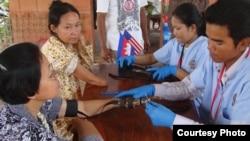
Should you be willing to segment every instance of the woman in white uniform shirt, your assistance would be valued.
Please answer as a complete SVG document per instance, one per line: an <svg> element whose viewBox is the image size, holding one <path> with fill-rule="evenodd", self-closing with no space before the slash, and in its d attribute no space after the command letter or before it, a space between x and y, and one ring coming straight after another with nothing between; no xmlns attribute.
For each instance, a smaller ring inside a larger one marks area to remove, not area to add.
<svg viewBox="0 0 250 141"><path fill-rule="evenodd" d="M134 63L140 65L152 65L159 62L160 63L165 65L162 67L149 68L147 71L154 71L153 78L159 81L164 80L168 75L173 75L180 79L180 80L184 78L198 66L204 63L204 58L208 57L207 43L207 39L204 35L205 31L205 26L202 15L201 15L196 6L191 3L185 3L178 6L173 13L173 17L171 19L172 24L174 28L173 34L174 34L176 38L172 39L161 48L155 52L151 54L140 55L134 56L127 56L119 58L117 62L121 68L125 65L130 65Z"/></svg>

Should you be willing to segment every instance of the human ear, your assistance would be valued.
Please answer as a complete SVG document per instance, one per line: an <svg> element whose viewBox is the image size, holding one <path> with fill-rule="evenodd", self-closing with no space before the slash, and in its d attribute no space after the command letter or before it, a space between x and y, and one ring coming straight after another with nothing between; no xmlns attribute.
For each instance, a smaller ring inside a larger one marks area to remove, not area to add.
<svg viewBox="0 0 250 141"><path fill-rule="evenodd" d="M192 31L196 33L197 31L197 26L194 24L193 24L190 26L191 30Z"/></svg>
<svg viewBox="0 0 250 141"><path fill-rule="evenodd" d="M250 37L247 37L243 39L238 43L237 48L241 50L242 51L243 51L248 47L250 46Z"/></svg>
<svg viewBox="0 0 250 141"><path fill-rule="evenodd" d="M52 30L55 34L56 32L56 28L52 23L50 26L51 32Z"/></svg>

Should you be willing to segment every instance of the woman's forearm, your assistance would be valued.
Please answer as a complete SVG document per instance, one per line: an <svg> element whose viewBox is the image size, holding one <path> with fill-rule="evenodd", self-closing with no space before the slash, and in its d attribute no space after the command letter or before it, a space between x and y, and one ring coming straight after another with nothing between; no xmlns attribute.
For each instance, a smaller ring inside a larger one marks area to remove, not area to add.
<svg viewBox="0 0 250 141"><path fill-rule="evenodd" d="M78 101L78 111L79 111L85 114L90 117L96 115L100 114L104 112L119 106L112 104L107 104L113 100L111 99L98 99L96 100L80 101Z"/></svg>
<svg viewBox="0 0 250 141"><path fill-rule="evenodd" d="M98 76L94 74L87 69L82 66L83 65L78 64L74 72L74 74L77 78L86 82L87 83L98 86L107 86L107 80L105 80L105 79Z"/></svg>

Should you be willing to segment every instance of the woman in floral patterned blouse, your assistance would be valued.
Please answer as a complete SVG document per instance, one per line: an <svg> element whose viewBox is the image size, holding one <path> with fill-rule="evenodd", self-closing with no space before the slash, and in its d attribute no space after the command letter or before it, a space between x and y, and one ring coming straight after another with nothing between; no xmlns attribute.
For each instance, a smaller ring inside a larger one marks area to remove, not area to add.
<svg viewBox="0 0 250 141"><path fill-rule="evenodd" d="M40 49L47 58L53 69L56 73L61 87L61 93L59 96L65 99L77 99L78 94L83 94L85 83L100 86L107 86L107 81L91 72L91 68L93 63L93 50L92 45L87 45L84 38L81 33L81 23L80 14L78 10L72 5L66 2L58 1L53 1L49 8L48 28L50 29L51 36L44 44ZM59 135L65 136L65 134L69 134L69 131L65 130L70 127L71 123L71 118L61 118L54 122L53 126L57 130Z"/></svg>
<svg viewBox="0 0 250 141"><path fill-rule="evenodd" d="M79 93L81 81L95 85L100 86L107 86L107 82L106 80L95 75L90 71L93 63L93 50L92 45L86 45L84 38L81 34L81 25L80 14L76 8L72 5L68 3L59 1L53 1L49 9L49 17L48 26L51 33L51 36L45 43L41 48L41 50L47 58L56 73L61 86L62 93L61 93L60 97L68 99L73 99L77 98L77 93Z"/></svg>

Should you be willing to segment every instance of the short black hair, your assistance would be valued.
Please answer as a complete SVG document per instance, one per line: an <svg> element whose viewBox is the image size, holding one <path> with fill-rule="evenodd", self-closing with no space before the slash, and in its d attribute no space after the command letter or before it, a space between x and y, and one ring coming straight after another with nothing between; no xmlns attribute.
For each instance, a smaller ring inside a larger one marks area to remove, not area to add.
<svg viewBox="0 0 250 141"><path fill-rule="evenodd" d="M29 101L28 97L35 95L35 94L38 90L41 77L41 63L42 55L38 46L32 43L24 42L26 43L20 43L9 47L3 51L0 55L0 66L1 64L0 73L0 98L5 102L11 104L23 104L28 102Z"/></svg>
<svg viewBox="0 0 250 141"><path fill-rule="evenodd" d="M230 36L233 40L235 45L236 45L243 39L247 37L250 37L250 0L217 0L214 4L210 5L205 12L205 19L207 23L212 24L223 26L224 26L228 29L229 33L229 38Z"/></svg>

